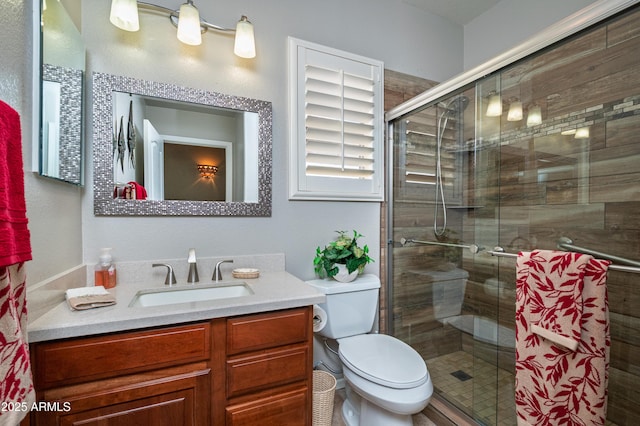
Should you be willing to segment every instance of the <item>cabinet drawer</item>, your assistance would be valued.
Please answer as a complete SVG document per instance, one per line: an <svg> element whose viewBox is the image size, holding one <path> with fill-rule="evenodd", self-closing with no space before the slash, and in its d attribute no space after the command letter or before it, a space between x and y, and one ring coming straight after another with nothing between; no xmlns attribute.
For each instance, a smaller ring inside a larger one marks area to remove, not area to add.
<svg viewBox="0 0 640 426"><path fill-rule="evenodd" d="M294 426L304 426L310 424L307 420L309 416L307 408L309 404L308 399L309 393L306 388L301 388L296 390L260 399L246 403L234 405L226 408L226 412L227 426L251 426L255 425Z"/></svg>
<svg viewBox="0 0 640 426"><path fill-rule="evenodd" d="M308 346L297 346L284 349L276 349L268 352L232 358L227 361L227 397L231 398L243 394L298 381L306 380L310 366L307 365L308 355Z"/></svg>
<svg viewBox="0 0 640 426"><path fill-rule="evenodd" d="M210 424L210 402L211 374L205 363L188 365L196 370L189 369L184 366L161 370L162 374L144 373L129 376L124 380L120 378L103 380L98 383L86 383L43 392L41 398L46 401L59 401L68 404L68 409L46 411L33 411L31 424L35 426L86 426L90 425L103 426L138 425L169 426L179 425L188 426L198 426Z"/></svg>
<svg viewBox="0 0 640 426"><path fill-rule="evenodd" d="M233 354L291 344L306 341L310 338L312 329L310 307L272 313L252 315L229 319L227 323L227 354Z"/></svg>
<svg viewBox="0 0 640 426"><path fill-rule="evenodd" d="M190 362L205 360L210 357L210 323L196 324L137 332L128 332L105 336L75 339L66 341L36 344L32 348L34 352L36 385L37 389L42 390L54 387L149 370Z"/></svg>

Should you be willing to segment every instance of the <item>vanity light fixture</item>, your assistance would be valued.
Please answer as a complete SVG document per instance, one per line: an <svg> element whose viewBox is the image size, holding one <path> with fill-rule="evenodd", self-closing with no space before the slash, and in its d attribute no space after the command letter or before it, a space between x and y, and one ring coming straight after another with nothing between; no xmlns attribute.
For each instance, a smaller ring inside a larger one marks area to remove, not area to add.
<svg viewBox="0 0 640 426"><path fill-rule="evenodd" d="M492 91L489 95L488 105L486 113L486 117L497 117L502 115L502 103L501 96L494 91Z"/></svg>
<svg viewBox="0 0 640 426"><path fill-rule="evenodd" d="M198 165L197 166L198 170L202 177L206 179L213 179L213 177L217 174L218 168L217 166L211 165L200 164Z"/></svg>
<svg viewBox="0 0 640 426"><path fill-rule="evenodd" d="M166 15L177 29L177 37L181 42L191 45L200 45L202 41L201 34L211 29L218 32L235 34L234 53L238 56L244 58L252 58L256 57L254 32L252 23L243 15L234 30L215 25L201 18L198 10L192 0L188 0L180 6L179 10L174 10L154 4L132 0L111 0L110 22L118 28L128 31L139 31L139 22L138 13L140 9Z"/></svg>
<svg viewBox="0 0 640 426"><path fill-rule="evenodd" d="M541 110L540 106L536 105L532 105L529 109L526 123L528 128L542 123L542 117Z"/></svg>
<svg viewBox="0 0 640 426"><path fill-rule="evenodd" d="M510 104L508 113L507 118L508 121L519 121L523 119L523 115L522 102L516 99L514 99Z"/></svg>

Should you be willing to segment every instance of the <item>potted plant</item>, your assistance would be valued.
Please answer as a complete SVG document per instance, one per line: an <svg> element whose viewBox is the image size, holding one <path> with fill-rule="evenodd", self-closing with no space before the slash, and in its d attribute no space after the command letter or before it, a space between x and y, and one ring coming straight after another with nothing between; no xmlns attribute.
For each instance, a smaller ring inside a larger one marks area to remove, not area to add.
<svg viewBox="0 0 640 426"><path fill-rule="evenodd" d="M359 247L356 240L363 236L354 230L352 236L348 235L346 231L335 231L340 235L337 239L332 241L323 248L317 247L314 262L314 268L317 275L322 278L327 277L332 277L337 280L343 282L349 282L356 278L358 274L362 272L366 264L374 261L368 255L369 249L367 245Z"/></svg>

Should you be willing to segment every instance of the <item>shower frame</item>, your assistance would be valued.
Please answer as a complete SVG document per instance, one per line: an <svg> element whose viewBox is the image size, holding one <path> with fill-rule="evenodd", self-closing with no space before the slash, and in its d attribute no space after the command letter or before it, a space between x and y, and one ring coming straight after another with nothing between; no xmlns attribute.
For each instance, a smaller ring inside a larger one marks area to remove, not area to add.
<svg viewBox="0 0 640 426"><path fill-rule="evenodd" d="M438 85L407 101L389 110L385 115L385 119L387 127L387 174L386 239L386 288L385 307L388 313L385 317L386 331L393 332L393 313L394 308L393 287L394 275L393 266L393 246L398 242L393 240L394 206L394 181L393 176L395 132L394 125L394 120L407 115L424 107L435 105L438 101L453 95L458 91L465 89L521 60L535 54L552 45L578 33L632 7L640 2L640 0L600 0L551 26L519 45L474 68ZM445 406L449 405L444 401Z"/></svg>

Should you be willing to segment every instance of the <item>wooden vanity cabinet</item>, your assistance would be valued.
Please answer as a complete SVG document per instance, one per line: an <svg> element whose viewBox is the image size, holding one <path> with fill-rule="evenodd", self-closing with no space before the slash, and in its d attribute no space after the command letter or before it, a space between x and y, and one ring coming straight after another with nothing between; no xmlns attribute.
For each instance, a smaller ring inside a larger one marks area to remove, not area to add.
<svg viewBox="0 0 640 426"><path fill-rule="evenodd" d="M312 307L304 307L273 312L218 319L194 324L31 344L31 350L37 401L46 403L41 411L31 411L30 422L32 426L49 425L168 425L229 425L310 425L312 388Z"/></svg>

